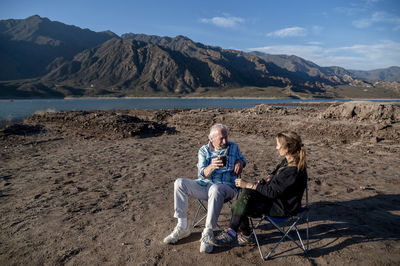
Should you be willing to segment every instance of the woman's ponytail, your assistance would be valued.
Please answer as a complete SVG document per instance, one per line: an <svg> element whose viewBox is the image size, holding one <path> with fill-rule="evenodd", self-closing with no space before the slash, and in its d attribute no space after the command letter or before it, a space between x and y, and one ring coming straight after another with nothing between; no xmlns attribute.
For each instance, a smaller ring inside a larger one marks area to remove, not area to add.
<svg viewBox="0 0 400 266"><path fill-rule="evenodd" d="M299 171L304 170L306 167L306 152L303 144L301 144L299 152L299 159L297 165L298 172Z"/></svg>

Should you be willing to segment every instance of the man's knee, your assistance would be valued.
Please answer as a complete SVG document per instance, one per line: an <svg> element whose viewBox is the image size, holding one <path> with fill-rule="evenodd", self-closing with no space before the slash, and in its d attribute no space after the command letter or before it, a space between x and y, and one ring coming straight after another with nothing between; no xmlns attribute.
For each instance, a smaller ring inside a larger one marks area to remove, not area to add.
<svg viewBox="0 0 400 266"><path fill-rule="evenodd" d="M214 184L212 185L211 185L208 191L208 195L209 199L211 197L217 198L220 197L224 197L224 190L222 185Z"/></svg>
<svg viewBox="0 0 400 266"><path fill-rule="evenodd" d="M175 180L174 184L174 188L175 190L183 188L183 185L185 181L184 178L179 178Z"/></svg>

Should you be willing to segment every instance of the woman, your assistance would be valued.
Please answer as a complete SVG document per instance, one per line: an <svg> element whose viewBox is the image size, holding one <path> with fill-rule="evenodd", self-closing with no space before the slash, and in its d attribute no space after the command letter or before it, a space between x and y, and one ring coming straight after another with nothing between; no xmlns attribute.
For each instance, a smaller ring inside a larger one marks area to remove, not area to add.
<svg viewBox="0 0 400 266"><path fill-rule="evenodd" d="M304 146L300 137L296 132L285 131L278 134L276 138L276 148L280 156L285 157L266 180L263 179L254 183L239 179L235 179L235 185L242 189L239 199L232 204L232 216L229 228L224 230L221 234L215 237L214 244L218 246L229 246L233 244L237 241L240 245L246 244L250 242L251 229L250 229L248 217L260 217L264 215L279 217L294 215L300 210L302 197L305 189L307 180L306 161L306 155Z"/></svg>

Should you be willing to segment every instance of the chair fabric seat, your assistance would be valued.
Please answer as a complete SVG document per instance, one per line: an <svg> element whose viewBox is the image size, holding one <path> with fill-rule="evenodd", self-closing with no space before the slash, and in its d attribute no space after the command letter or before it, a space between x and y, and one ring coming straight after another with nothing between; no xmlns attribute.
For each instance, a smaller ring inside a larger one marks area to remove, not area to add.
<svg viewBox="0 0 400 266"><path fill-rule="evenodd" d="M297 213L296 215L284 217L277 217L269 216L265 215L265 217L267 217L272 220L276 223L282 223L286 222L290 219L294 217L296 217L303 214L306 211L308 211L308 207L302 207Z"/></svg>

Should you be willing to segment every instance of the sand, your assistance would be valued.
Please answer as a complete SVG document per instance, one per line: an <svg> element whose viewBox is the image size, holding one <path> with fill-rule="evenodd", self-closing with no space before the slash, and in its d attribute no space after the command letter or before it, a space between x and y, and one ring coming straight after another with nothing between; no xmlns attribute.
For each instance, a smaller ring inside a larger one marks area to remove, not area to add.
<svg viewBox="0 0 400 266"><path fill-rule="evenodd" d="M230 139L238 144L248 162L242 177L250 181L260 179L280 161L275 149L274 137L277 132L288 129L297 131L303 138L307 150L311 209L310 222L310 251L307 258L288 241L283 242L270 262L276 265L400 265L400 106L391 104L354 102L343 104L306 104L291 108L263 105L248 109L208 109L149 111L139 110L46 113L30 117L22 124L10 126L0 131L0 265L264 265L255 246L216 248L212 254L199 254L199 243L202 227L194 228L191 236L175 245L163 245L162 240L175 226L176 221L173 217L173 183L177 177L196 178L197 149L207 142L208 129L212 123L221 122L228 126ZM264 250L272 247L279 237L268 227L264 227L260 234ZM228 225L230 216L228 206L224 207L219 223L223 227ZM188 218L192 220L197 203L191 198Z"/></svg>

